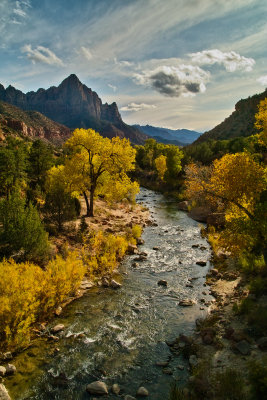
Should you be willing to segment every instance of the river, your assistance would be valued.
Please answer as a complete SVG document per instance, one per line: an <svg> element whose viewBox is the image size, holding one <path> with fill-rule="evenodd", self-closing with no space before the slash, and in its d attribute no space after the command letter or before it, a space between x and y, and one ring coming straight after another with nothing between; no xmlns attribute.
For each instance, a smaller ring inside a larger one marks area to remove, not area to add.
<svg viewBox="0 0 267 400"><path fill-rule="evenodd" d="M176 202L150 190L142 189L137 199L149 208L152 216L158 226L145 227L142 238L146 242L138 249L147 253L147 259L134 265L135 255L126 257L121 267L121 276L122 288L118 290L106 288L92 288L81 298L67 306L60 317L50 325L62 322L66 327L59 341L55 343L47 342L45 338L34 341L31 348L17 356L14 362L18 370L14 377L6 379L6 385L13 399L20 400L32 399L37 400L79 400L94 398L85 391L87 384L95 380L103 380L109 385L119 383L123 394L135 395L139 386L145 386L150 394L148 399L159 400L167 400L171 384L176 380L183 381L189 372L187 362L180 356L173 357L165 341L174 339L181 333L188 335L193 331L196 318L205 316L212 298L208 293L210 288L204 286L206 273L210 268L210 248L206 240L201 237L199 224L188 217L186 213L178 210ZM162 368L155 365L157 361L170 360L169 366L173 375L163 373ZM186 298L196 302L192 307L181 307L178 302ZM167 287L159 286L158 281L162 279L168 282ZM198 266L195 261L208 261L205 267ZM115 395L110 394L108 399L117 399ZM83 337L77 338L78 333L84 333Z"/></svg>

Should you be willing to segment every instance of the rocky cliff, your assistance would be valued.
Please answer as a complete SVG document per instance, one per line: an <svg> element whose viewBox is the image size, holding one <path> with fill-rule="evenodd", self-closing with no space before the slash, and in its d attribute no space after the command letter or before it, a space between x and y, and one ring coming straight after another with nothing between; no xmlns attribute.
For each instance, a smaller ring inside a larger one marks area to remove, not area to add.
<svg viewBox="0 0 267 400"><path fill-rule="evenodd" d="M200 143L206 141L210 139L219 140L229 139L242 136L246 137L257 133L257 132L254 126L255 120L255 115L258 111L259 102L267 97L267 88L263 93L257 94L251 97L238 101L235 106L235 111L227 118L221 123L211 130L206 132L197 139L194 144Z"/></svg>
<svg viewBox="0 0 267 400"><path fill-rule="evenodd" d="M11 134L20 136L25 138L32 139L38 138L46 140L55 144L61 144L72 134L70 129L58 123L51 120L45 116L38 112L30 111L24 111L17 107L7 103L0 101L0 140L4 140L6 136Z"/></svg>
<svg viewBox="0 0 267 400"><path fill-rule="evenodd" d="M134 143L143 143L147 137L137 129L129 126L122 121L118 108L116 103L108 104L103 104L97 93L93 91L85 85L80 82L76 75L72 74L67 78L57 87L50 87L48 90L40 89L36 92L31 91L25 94L9 85L6 89L0 84L0 100L19 107L24 110L33 110L38 111L45 115L49 118L72 129L79 128L92 128L98 131L104 136L110 137L117 136L129 138Z"/></svg>

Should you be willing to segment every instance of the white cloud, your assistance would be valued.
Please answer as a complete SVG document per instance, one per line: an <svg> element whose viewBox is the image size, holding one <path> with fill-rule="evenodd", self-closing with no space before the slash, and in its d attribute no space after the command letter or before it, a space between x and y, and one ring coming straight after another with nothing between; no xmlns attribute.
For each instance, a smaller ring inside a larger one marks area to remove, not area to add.
<svg viewBox="0 0 267 400"><path fill-rule="evenodd" d="M223 52L217 49L213 49L211 50L204 50L200 52L194 53L189 54L189 56L194 63L201 65L212 65L216 63L224 66L227 71L232 72L239 70L243 70L248 72L251 71L256 61L252 58L247 58L239 54L234 51L227 52Z"/></svg>
<svg viewBox="0 0 267 400"><path fill-rule="evenodd" d="M80 51L80 52L87 60L91 60L93 57L93 56L90 50L87 48L83 46L81 46Z"/></svg>
<svg viewBox="0 0 267 400"><path fill-rule="evenodd" d="M21 48L21 53L26 53L26 55L34 64L37 62L43 63L51 65L57 65L62 66L64 65L61 59L56 56L50 49L42 46L38 46L34 49L32 49L31 45L26 45Z"/></svg>
<svg viewBox="0 0 267 400"><path fill-rule="evenodd" d="M266 86L267 86L267 75L265 75L260 77L257 79L257 83L258 81L261 85Z"/></svg>
<svg viewBox="0 0 267 400"><path fill-rule="evenodd" d="M142 103L138 104L133 102L131 103L130 103L126 106L120 108L121 111L136 112L148 109L154 109L157 107L153 104L148 104Z"/></svg>
<svg viewBox="0 0 267 400"><path fill-rule="evenodd" d="M134 79L136 83L145 86L151 87L163 95L170 97L178 97L182 96L186 97L205 92L206 88L205 84L209 81L210 74L197 66L196 66L182 64L177 66L160 66L152 70L143 71L141 74L135 74Z"/></svg>
<svg viewBox="0 0 267 400"><path fill-rule="evenodd" d="M21 17L26 17L27 13L26 15L26 12L19 8L15 9L13 9L14 14L15 14Z"/></svg>
<svg viewBox="0 0 267 400"><path fill-rule="evenodd" d="M108 87L110 87L114 92L117 91L117 87L115 85L109 84L108 83Z"/></svg>

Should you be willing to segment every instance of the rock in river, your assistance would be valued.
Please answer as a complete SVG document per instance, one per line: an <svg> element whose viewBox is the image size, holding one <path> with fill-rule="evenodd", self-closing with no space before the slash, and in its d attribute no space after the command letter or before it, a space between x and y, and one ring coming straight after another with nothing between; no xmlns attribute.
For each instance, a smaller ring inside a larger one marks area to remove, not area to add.
<svg viewBox="0 0 267 400"><path fill-rule="evenodd" d="M6 374L6 368L4 366L0 366L0 377L4 377Z"/></svg>
<svg viewBox="0 0 267 400"><path fill-rule="evenodd" d="M188 299L184 299L180 301L179 304L180 306L187 307L192 306L196 303L192 300Z"/></svg>
<svg viewBox="0 0 267 400"><path fill-rule="evenodd" d="M197 261L196 264L200 266L206 266L207 262L206 264L206 261Z"/></svg>
<svg viewBox="0 0 267 400"><path fill-rule="evenodd" d="M0 384L0 400L11 400L10 396L9 395L7 390L3 384Z"/></svg>
<svg viewBox="0 0 267 400"><path fill-rule="evenodd" d="M114 394L117 395L120 393L120 388L118 384L113 384L111 389Z"/></svg>
<svg viewBox="0 0 267 400"><path fill-rule="evenodd" d="M124 400L136 400L136 398L130 395L126 395L124 398Z"/></svg>
<svg viewBox="0 0 267 400"><path fill-rule="evenodd" d="M63 331L65 329L65 325L63 324L59 324L55 326L51 329L52 334L53 333L57 333Z"/></svg>
<svg viewBox="0 0 267 400"><path fill-rule="evenodd" d="M114 289L122 288L121 287L122 285L113 279L112 279L110 283L110 287Z"/></svg>
<svg viewBox="0 0 267 400"><path fill-rule="evenodd" d="M108 389L105 383L101 381L95 381L86 386L86 390L91 394L99 395L103 395L108 394Z"/></svg>
<svg viewBox="0 0 267 400"><path fill-rule="evenodd" d="M166 288L167 284L167 281L165 280L159 280L158 283L158 285L163 286L165 286Z"/></svg>
<svg viewBox="0 0 267 400"><path fill-rule="evenodd" d="M246 340L242 340L234 345L233 348L236 352L237 351L243 355L250 355L251 351L251 349L250 345Z"/></svg>
<svg viewBox="0 0 267 400"><path fill-rule="evenodd" d="M148 390L144 387L139 387L139 389L137 391L137 396L144 397L148 396L149 394Z"/></svg>
<svg viewBox="0 0 267 400"><path fill-rule="evenodd" d="M6 375L11 375L15 374L16 370L16 369L15 365L11 364L7 364L6 371Z"/></svg>

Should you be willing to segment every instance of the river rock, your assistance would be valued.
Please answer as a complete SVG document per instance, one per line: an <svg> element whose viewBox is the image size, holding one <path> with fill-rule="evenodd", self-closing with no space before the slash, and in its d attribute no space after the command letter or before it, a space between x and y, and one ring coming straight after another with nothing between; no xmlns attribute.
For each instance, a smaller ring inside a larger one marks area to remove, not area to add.
<svg viewBox="0 0 267 400"><path fill-rule="evenodd" d="M158 283L158 285L167 287L167 281L165 280L159 280Z"/></svg>
<svg viewBox="0 0 267 400"><path fill-rule="evenodd" d="M169 363L169 361L158 361L157 363L156 361L156 366L165 367L167 367Z"/></svg>
<svg viewBox="0 0 267 400"><path fill-rule="evenodd" d="M158 246L154 246L153 249L153 250L158 251L160 248Z"/></svg>
<svg viewBox="0 0 267 400"><path fill-rule="evenodd" d="M137 396L144 397L148 396L149 394L148 390L144 387L139 387L137 391Z"/></svg>
<svg viewBox="0 0 267 400"><path fill-rule="evenodd" d="M118 395L119 395L120 391L120 388L118 384L113 384L111 389L113 394Z"/></svg>
<svg viewBox="0 0 267 400"><path fill-rule="evenodd" d="M86 390L91 394L101 395L105 395L108 394L108 389L105 383L101 381L95 381L87 385Z"/></svg>
<svg viewBox="0 0 267 400"><path fill-rule="evenodd" d="M173 373L173 370L172 372L171 368L163 368L162 372L165 374L170 375L174 374Z"/></svg>
<svg viewBox="0 0 267 400"><path fill-rule="evenodd" d="M60 316L62 312L63 311L61 306L60 306L54 311L56 312L54 312L56 316Z"/></svg>
<svg viewBox="0 0 267 400"><path fill-rule="evenodd" d="M248 355L250 355L251 351L251 349L250 344L245 340L243 340L239 342L235 344L234 343L233 349L238 352L245 356Z"/></svg>
<svg viewBox="0 0 267 400"><path fill-rule="evenodd" d="M200 266L206 266L207 262L206 264L206 261L197 261L196 264Z"/></svg>
<svg viewBox="0 0 267 400"><path fill-rule="evenodd" d="M136 254L137 250L137 246L132 244L128 244L128 248L127 250L129 254Z"/></svg>
<svg viewBox="0 0 267 400"><path fill-rule="evenodd" d="M0 377L4 377L6 374L6 368L4 366L0 366Z"/></svg>
<svg viewBox="0 0 267 400"><path fill-rule="evenodd" d="M180 301L179 304L180 306L185 307L193 306L194 305L194 301L189 299L184 299Z"/></svg>
<svg viewBox="0 0 267 400"><path fill-rule="evenodd" d="M65 329L65 325L63 324L59 324L57 325L52 328L51 327L51 332L54 333L58 333L64 330Z"/></svg>
<svg viewBox="0 0 267 400"><path fill-rule="evenodd" d="M267 337L263 337L259 339L257 343L259 348L263 351L267 351Z"/></svg>
<svg viewBox="0 0 267 400"><path fill-rule="evenodd" d="M105 277L103 278L102 279L102 286L106 288L109 287L109 280Z"/></svg>
<svg viewBox="0 0 267 400"><path fill-rule="evenodd" d="M110 287L114 289L118 289L121 288L122 285L115 280L113 278L110 283Z"/></svg>
<svg viewBox="0 0 267 400"><path fill-rule="evenodd" d="M6 375L11 375L15 374L16 370L16 369L15 365L11 364L7 364L6 371Z"/></svg>
<svg viewBox="0 0 267 400"><path fill-rule="evenodd" d="M210 210L209 210L205 207L196 207L192 209L191 209L188 215L193 219L199 222L206 222L207 220L208 215L210 214Z"/></svg>
<svg viewBox="0 0 267 400"><path fill-rule="evenodd" d="M223 213L212 213L207 216L207 223L208 225L212 225L218 227L218 226L223 227L225 224L225 214Z"/></svg>
<svg viewBox="0 0 267 400"><path fill-rule="evenodd" d="M2 358L5 360L12 360L13 357L11 352L5 352L4 354L3 352Z"/></svg>
<svg viewBox="0 0 267 400"><path fill-rule="evenodd" d="M196 366L198 364L198 360L196 355L190 355L189 360L189 364L192 368Z"/></svg>
<svg viewBox="0 0 267 400"><path fill-rule="evenodd" d="M0 384L0 400L11 400L11 399L6 388L3 384Z"/></svg>
<svg viewBox="0 0 267 400"><path fill-rule="evenodd" d="M144 243L144 239L140 238L137 238L136 240L138 245L143 245Z"/></svg>
<svg viewBox="0 0 267 400"><path fill-rule="evenodd" d="M124 398L124 400L136 400L136 398L130 395L126 395Z"/></svg>
<svg viewBox="0 0 267 400"><path fill-rule="evenodd" d="M189 207L189 202L187 201L182 201L180 202L179 202L177 206L179 210L186 211L188 211Z"/></svg>
<svg viewBox="0 0 267 400"><path fill-rule="evenodd" d="M58 341L59 339L59 337L54 335L49 335L48 338L48 340Z"/></svg>

